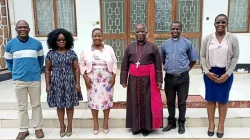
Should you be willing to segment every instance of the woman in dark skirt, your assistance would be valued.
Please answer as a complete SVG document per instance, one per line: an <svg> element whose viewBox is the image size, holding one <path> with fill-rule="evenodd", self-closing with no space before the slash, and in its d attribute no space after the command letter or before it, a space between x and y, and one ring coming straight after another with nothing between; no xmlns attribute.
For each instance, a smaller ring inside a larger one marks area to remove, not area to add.
<svg viewBox="0 0 250 140"><path fill-rule="evenodd" d="M49 33L47 43L49 47L50 51L48 53L46 57L46 88L48 95L47 99L49 107L57 107L57 114L59 119L60 125L60 136L63 137L66 135L69 137L72 133L72 123L74 111L74 106L78 106L81 99L82 101L82 97L80 85L80 72L78 64L78 59L76 53L72 50L73 46L73 42L74 40L72 34L68 31L64 29L57 29ZM65 108L66 108L68 124L66 128L64 122Z"/></svg>
<svg viewBox="0 0 250 140"><path fill-rule="evenodd" d="M219 138L223 137L224 131L224 124L227 112L227 105L229 97L229 93L233 82L233 72L236 66L239 56L239 45L238 40L236 36L228 32L226 32L226 28L228 24L228 19L226 15L220 13L215 19L214 25L216 30L216 32L208 35L203 39L201 49L201 62L202 68L204 72L204 80L206 92L205 98L207 102L208 119L209 123L208 134L209 136L213 136L215 127L214 118L216 106L216 102L218 102L219 108L219 121L217 133L217 137Z"/></svg>

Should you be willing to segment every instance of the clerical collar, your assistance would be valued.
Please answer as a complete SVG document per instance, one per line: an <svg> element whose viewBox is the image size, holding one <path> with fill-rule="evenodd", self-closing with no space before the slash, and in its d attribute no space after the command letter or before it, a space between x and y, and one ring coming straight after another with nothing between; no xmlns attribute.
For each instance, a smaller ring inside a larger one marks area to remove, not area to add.
<svg viewBox="0 0 250 140"><path fill-rule="evenodd" d="M172 38L172 40L177 41L182 37L177 37L179 38Z"/></svg>
<svg viewBox="0 0 250 140"><path fill-rule="evenodd" d="M18 35L17 38L20 42L25 43L29 40L29 36L27 36L27 39L25 41L20 39L20 37Z"/></svg>
<svg viewBox="0 0 250 140"><path fill-rule="evenodd" d="M145 40L145 41L141 43L142 42L136 42L138 45L142 45L146 44L147 40Z"/></svg>

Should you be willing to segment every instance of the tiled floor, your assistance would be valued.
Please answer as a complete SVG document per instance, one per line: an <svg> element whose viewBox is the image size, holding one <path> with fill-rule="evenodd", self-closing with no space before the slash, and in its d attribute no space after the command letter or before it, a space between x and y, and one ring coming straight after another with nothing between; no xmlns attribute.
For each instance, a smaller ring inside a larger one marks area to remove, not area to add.
<svg viewBox="0 0 250 140"><path fill-rule="evenodd" d="M234 81L230 95L230 96L229 100L234 101L250 101L250 95L249 97L250 91L250 85L249 87L250 79L250 74L234 74ZM190 86L189 95L200 95L205 98L203 76L200 70L192 70L190 73ZM15 95L12 82L11 80L7 80L7 81L0 82L0 90L1 88L0 95L0 103L7 102L16 102ZM119 75L117 75L115 88L114 97L114 101L126 101L126 89L125 89L119 84L120 82ZM47 98L45 90L45 84L44 75L42 75L42 96L41 98L42 102L46 102L46 98ZM84 97L84 101L87 101L86 90L83 79L81 77L81 82L82 92Z"/></svg>
<svg viewBox="0 0 250 140"><path fill-rule="evenodd" d="M225 127L250 127L250 108L229 108L227 114L227 118L225 122ZM206 108L187 108L186 117L186 127L204 127L208 126L207 115ZM73 126L76 128L91 128L93 125L92 117L90 109L76 109L74 113ZM14 128L18 127L18 110L0 110L0 114L2 114L0 120L0 128ZM124 109L112 109L109 116L109 124L110 128L124 128L125 124L126 110ZM43 110L43 123L44 127L49 128L59 127L59 123L57 115L55 110ZM168 111L164 108L163 113L164 119L163 121L164 127L167 123ZM98 116L99 120L100 127L102 127L103 121L103 112L100 112ZM215 116L215 120L216 126L218 123L218 110L216 110ZM31 110L29 110L29 117L31 120ZM176 118L178 118L178 109L176 112ZM30 119L30 126L32 126L32 122ZM67 116L65 116L66 121Z"/></svg>
<svg viewBox="0 0 250 140"><path fill-rule="evenodd" d="M90 128L75 128L74 127L72 136L70 138L66 136L62 139L78 139L82 138L83 139L89 138L96 139L121 138L145 138L141 134L136 135L132 135L129 129L123 128L112 128L108 134L104 134L100 129L100 131L98 135L94 135L92 129ZM163 132L160 130L155 131L152 133L147 137L146 138L151 138L153 139L160 138L164 139L169 138L167 139L186 138L216 138L216 134L212 137L208 137L207 134L207 128L205 127L188 127L190 128L186 128L186 133L181 135L176 131L179 129L175 129L168 132ZM234 127L226 127L225 130L224 134L224 138L245 138L250 139L250 128ZM18 132L18 129L14 128L1 128L0 131L0 139L15 139L16 136ZM60 130L57 128L45 128L44 130L45 136L44 140L45 139L60 139L59 132ZM34 130L30 128L30 135L26 138L29 139L35 139Z"/></svg>

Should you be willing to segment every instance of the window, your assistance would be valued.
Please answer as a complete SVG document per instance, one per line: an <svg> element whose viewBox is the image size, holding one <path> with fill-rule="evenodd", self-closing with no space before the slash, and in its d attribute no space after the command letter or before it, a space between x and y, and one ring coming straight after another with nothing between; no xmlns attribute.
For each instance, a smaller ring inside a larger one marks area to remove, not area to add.
<svg viewBox="0 0 250 140"><path fill-rule="evenodd" d="M202 22L202 12L203 0L100 0L101 5L101 26L103 30L104 34L104 42L109 45L113 47L118 61L118 68L120 64L121 64L125 48L129 43L135 41L135 37L134 33L135 29L135 25L139 23L144 23L148 28L148 40L155 43L157 46L161 46L167 39L171 37L170 32L170 26L173 21L178 20L182 22L183 28L182 36L188 38L192 41L196 48L199 53L199 48L201 41L202 32L201 28Z"/></svg>
<svg viewBox="0 0 250 140"><path fill-rule="evenodd" d="M240 33L249 32L249 25L250 7L250 0L229 0L228 13L229 17L228 30L230 32L236 32Z"/></svg>
<svg viewBox="0 0 250 140"><path fill-rule="evenodd" d="M48 33L57 28L64 28L69 31L75 36L77 35L76 24L75 4L75 0L33 0L34 15L36 36L47 36Z"/></svg>

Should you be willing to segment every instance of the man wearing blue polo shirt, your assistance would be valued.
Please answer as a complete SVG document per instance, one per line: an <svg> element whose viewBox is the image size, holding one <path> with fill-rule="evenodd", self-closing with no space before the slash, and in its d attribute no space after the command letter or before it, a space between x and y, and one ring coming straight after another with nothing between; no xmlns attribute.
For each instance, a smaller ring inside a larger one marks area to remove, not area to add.
<svg viewBox="0 0 250 140"><path fill-rule="evenodd" d="M41 42L35 39L28 36L30 31L29 24L23 20L19 20L16 25L16 31L18 35L17 37L11 40L6 44L5 53L5 57L8 68L12 74L12 78L14 85L16 97L18 105L19 117L19 125L20 129L16 140L22 140L26 138L29 134L28 127L29 129L28 105L28 96L29 94L32 110L32 124L35 129L35 133L37 138L43 138L44 134L42 130L42 111L40 99L41 95L41 70L43 66L44 60L43 48Z"/></svg>
<svg viewBox="0 0 250 140"><path fill-rule="evenodd" d="M168 121L168 125L162 131L169 131L176 128L175 109L176 93L177 95L178 101L179 117L178 122L179 126L178 133L183 135L185 132L185 121L186 121L185 117L186 111L186 101L188 96L189 86L189 70L193 67L197 60L198 56L197 52L190 41L186 38L179 36L181 35L182 27L181 22L176 21L171 24L171 38L166 41L163 44L160 49L162 57L162 61L164 66L165 76L164 80L166 85L164 87L167 100L168 112L169 112Z"/></svg>

